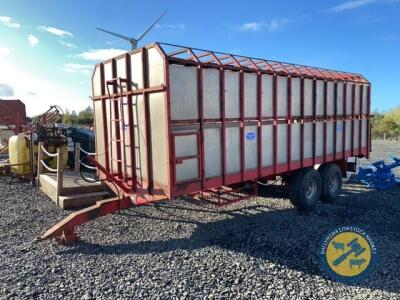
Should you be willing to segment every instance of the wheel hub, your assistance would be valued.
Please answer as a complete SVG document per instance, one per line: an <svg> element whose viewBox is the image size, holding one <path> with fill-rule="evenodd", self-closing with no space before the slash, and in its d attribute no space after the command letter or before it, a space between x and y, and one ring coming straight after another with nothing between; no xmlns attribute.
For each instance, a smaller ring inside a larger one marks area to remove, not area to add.
<svg viewBox="0 0 400 300"><path fill-rule="evenodd" d="M315 181L308 181L306 187L306 191L305 196L307 200L312 200L317 192L317 185Z"/></svg>
<svg viewBox="0 0 400 300"><path fill-rule="evenodd" d="M337 176L333 175L328 178L328 189L330 193L335 193L339 186L339 180Z"/></svg>

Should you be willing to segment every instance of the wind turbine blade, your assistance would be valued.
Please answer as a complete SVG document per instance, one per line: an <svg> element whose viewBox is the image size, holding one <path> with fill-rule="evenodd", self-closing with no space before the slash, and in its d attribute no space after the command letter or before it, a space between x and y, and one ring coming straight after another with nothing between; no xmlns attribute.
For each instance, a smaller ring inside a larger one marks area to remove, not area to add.
<svg viewBox="0 0 400 300"><path fill-rule="evenodd" d="M150 25L137 39L137 41L139 41L154 27L162 17L166 14L167 10L167 9Z"/></svg>
<svg viewBox="0 0 400 300"><path fill-rule="evenodd" d="M112 35L113 35L122 39L130 41L131 39L131 38L126 36L115 33L101 28L96 27L96 29Z"/></svg>

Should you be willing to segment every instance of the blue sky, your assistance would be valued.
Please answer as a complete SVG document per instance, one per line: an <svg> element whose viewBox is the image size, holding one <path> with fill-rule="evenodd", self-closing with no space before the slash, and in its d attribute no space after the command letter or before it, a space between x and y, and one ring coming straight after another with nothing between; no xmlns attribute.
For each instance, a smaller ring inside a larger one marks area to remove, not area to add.
<svg viewBox="0 0 400 300"><path fill-rule="evenodd" d="M167 7L168 11L157 27L144 38L141 45L157 41L161 41L226 52L361 73L373 83L372 109L387 110L400 104L400 0L306 1L158 1L115 0L111 1L44 1L0 0L0 98L20 98L26 103L28 115L34 115L45 111L50 104L58 104L64 108L79 110L90 105L90 76L93 65L99 60L108 58L129 49L129 44L95 30L96 25L127 35L137 36Z"/></svg>

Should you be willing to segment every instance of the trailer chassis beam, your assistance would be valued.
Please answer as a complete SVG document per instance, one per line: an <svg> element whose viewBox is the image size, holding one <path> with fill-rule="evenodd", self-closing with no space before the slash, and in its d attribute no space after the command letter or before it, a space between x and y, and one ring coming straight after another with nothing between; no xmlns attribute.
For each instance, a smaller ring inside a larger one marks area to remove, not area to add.
<svg viewBox="0 0 400 300"><path fill-rule="evenodd" d="M74 243L77 239L75 232L75 226L81 225L90 221L96 218L119 211L119 210L128 208L132 203L130 197L125 197L121 199L119 198L112 198L104 200L98 201L94 205L75 212L70 215L55 225L40 236L38 240L41 241L52 238L56 238L57 241L61 244L66 244L66 245Z"/></svg>

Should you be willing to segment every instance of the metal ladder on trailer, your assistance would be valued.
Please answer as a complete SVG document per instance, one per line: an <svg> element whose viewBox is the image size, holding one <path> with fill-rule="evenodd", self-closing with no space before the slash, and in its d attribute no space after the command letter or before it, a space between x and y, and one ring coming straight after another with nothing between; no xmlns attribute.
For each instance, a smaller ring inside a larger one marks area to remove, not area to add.
<svg viewBox="0 0 400 300"><path fill-rule="evenodd" d="M108 96L109 98L109 109L110 113L109 136L108 145L110 161L110 171L116 180L122 182L127 182L128 180L132 180L131 188L136 189L136 176L135 147L135 137L134 132L130 131L130 135L129 144L126 143L126 130L133 130L134 122L133 115L129 117L129 112L125 108L130 104L127 96L122 95L124 87L128 90L128 79L117 77L106 82ZM128 177L127 158L126 147L133 149L131 161L131 177ZM128 126L125 121L125 113L127 112L129 121ZM116 159L113 155L113 146L115 142L116 154ZM117 163L117 174L114 173L114 162ZM110 84L113 88L113 94L110 93ZM118 92L114 94L115 88L117 85ZM126 100L124 103L124 97Z"/></svg>

